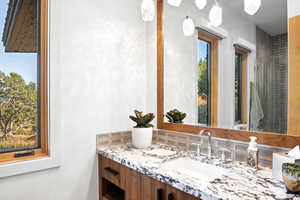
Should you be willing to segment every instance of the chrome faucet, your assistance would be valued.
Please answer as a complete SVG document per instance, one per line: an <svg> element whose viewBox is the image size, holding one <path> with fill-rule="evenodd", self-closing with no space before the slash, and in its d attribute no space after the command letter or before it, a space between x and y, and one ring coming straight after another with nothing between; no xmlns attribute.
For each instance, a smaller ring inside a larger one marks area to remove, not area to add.
<svg viewBox="0 0 300 200"><path fill-rule="evenodd" d="M206 133L208 137L208 159L211 159L212 157L212 141L211 137L212 137L211 131L207 129L204 129L200 131L198 135L202 136Z"/></svg>

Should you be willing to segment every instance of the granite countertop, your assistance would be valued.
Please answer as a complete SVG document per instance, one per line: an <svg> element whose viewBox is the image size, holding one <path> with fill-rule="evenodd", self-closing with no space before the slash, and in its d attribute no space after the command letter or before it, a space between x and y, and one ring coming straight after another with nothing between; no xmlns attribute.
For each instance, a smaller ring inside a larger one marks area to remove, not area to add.
<svg viewBox="0 0 300 200"><path fill-rule="evenodd" d="M157 180L170 185L180 190L190 194L203 200L215 200L224 199L237 200L286 200L290 199L295 200L300 200L300 198L290 194L286 194L284 185L280 182L272 178L271 170L266 168L258 170L250 168L243 163L239 162L234 163L230 162L222 162L217 159L208 160L205 156L196 156L194 152L183 151L177 147L165 145L166 144L155 144L146 149L138 149L134 148L130 145L101 146L97 148L97 152L103 156L113 160L123 165L153 178ZM197 161L206 163L226 169L226 173L219 177L209 181L204 181L203 179L196 176L191 176L187 173L183 173L179 170L169 169L163 164L181 157L187 157Z"/></svg>

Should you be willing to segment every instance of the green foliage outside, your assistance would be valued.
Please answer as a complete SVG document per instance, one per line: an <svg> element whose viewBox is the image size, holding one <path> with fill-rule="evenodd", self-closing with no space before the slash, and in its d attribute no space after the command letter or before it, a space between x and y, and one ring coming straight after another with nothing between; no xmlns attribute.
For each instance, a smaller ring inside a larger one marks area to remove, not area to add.
<svg viewBox="0 0 300 200"><path fill-rule="evenodd" d="M4 137L16 135L25 135L34 134L35 130L35 124L37 120L37 91L36 84L31 82L27 84L21 75L13 72L7 75L0 71L0 130Z"/></svg>

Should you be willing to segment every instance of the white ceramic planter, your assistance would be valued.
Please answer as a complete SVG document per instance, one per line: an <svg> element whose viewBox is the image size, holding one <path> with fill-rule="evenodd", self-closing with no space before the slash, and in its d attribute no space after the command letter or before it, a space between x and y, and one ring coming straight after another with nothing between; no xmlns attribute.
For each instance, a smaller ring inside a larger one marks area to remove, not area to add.
<svg viewBox="0 0 300 200"><path fill-rule="evenodd" d="M152 145L152 139L153 131L152 127L149 128L133 128L132 131L132 143L134 147L139 148L146 148Z"/></svg>

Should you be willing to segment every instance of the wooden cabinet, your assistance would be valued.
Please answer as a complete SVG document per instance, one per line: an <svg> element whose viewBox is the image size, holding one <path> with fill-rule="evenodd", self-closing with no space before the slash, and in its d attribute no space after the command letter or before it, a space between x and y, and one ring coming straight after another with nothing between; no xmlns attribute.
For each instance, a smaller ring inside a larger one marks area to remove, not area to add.
<svg viewBox="0 0 300 200"><path fill-rule="evenodd" d="M137 172L102 156L99 156L99 182L100 200L198 200L200 199L178 190L168 185L153 179L150 177Z"/></svg>
<svg viewBox="0 0 300 200"><path fill-rule="evenodd" d="M199 199L195 197L184 192L178 190L168 185L166 187L166 196L165 200L199 200Z"/></svg>
<svg viewBox="0 0 300 200"><path fill-rule="evenodd" d="M125 168L126 177L125 175L125 182L126 184L124 188L125 188L125 192L126 200L139 200L143 199L141 196L141 178L139 173L131 169L123 167Z"/></svg>

